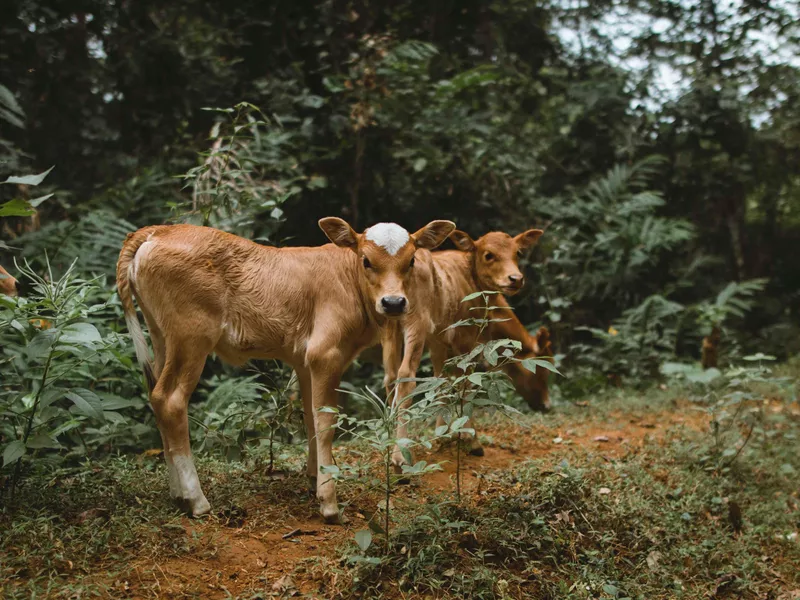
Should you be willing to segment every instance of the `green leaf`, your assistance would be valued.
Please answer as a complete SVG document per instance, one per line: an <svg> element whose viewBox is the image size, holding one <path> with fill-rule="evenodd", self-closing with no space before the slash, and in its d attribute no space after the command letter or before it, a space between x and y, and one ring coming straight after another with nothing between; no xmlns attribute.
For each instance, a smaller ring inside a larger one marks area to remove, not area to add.
<svg viewBox="0 0 800 600"><path fill-rule="evenodd" d="M380 535L386 534L382 526L378 520L373 518L368 523L369 528L374 532Z"/></svg>
<svg viewBox="0 0 800 600"><path fill-rule="evenodd" d="M41 330L36 333L26 347L25 352L29 363L32 363L48 354L53 343L58 336L58 332L52 328L47 330Z"/></svg>
<svg viewBox="0 0 800 600"><path fill-rule="evenodd" d="M414 163L413 167L415 172L419 172L423 170L426 166L428 161L424 158L418 158Z"/></svg>
<svg viewBox="0 0 800 600"><path fill-rule="evenodd" d="M61 341L67 343L81 344L92 347L94 343L102 342L102 338L96 327L90 323L80 322L82 323L74 323L66 326L62 331Z"/></svg>
<svg viewBox="0 0 800 600"><path fill-rule="evenodd" d="M466 424L469 419L467 416L462 416L453 421L450 425L450 430L454 432L460 431L465 424Z"/></svg>
<svg viewBox="0 0 800 600"><path fill-rule="evenodd" d="M19 128L24 128L24 121L18 117L12 112L4 108L0 107L0 119L4 120Z"/></svg>
<svg viewBox="0 0 800 600"><path fill-rule="evenodd" d="M28 202L20 199L14 199L0 205L0 217L24 217L33 215L37 212L32 208Z"/></svg>
<svg viewBox="0 0 800 600"><path fill-rule="evenodd" d="M18 176L10 176L5 181L0 183L29 185L34 186L39 185L52 170L55 167L52 167L46 171L36 175Z"/></svg>
<svg viewBox="0 0 800 600"><path fill-rule="evenodd" d="M13 94L7 87L0 85L0 103L11 112L15 113L20 117L25 117L24 112Z"/></svg>
<svg viewBox="0 0 800 600"><path fill-rule="evenodd" d="M446 425L442 425L435 428L434 434L436 437L440 437L446 434L449 428L449 426L445 424Z"/></svg>
<svg viewBox="0 0 800 600"><path fill-rule="evenodd" d="M482 296L484 293L483 291L479 291L470 294L464 297L461 301L462 303L467 302Z"/></svg>
<svg viewBox="0 0 800 600"><path fill-rule="evenodd" d="M699 370L686 373L686 379L691 382L707 384L723 375L717 368L710 368L706 370Z"/></svg>
<svg viewBox="0 0 800 600"><path fill-rule="evenodd" d="M87 389L81 388L77 388L65 393L66 397L73 402L79 413L89 417L94 418L100 421L104 421L105 417L103 411L103 405L101 399L93 392Z"/></svg>
<svg viewBox="0 0 800 600"><path fill-rule="evenodd" d="M5 447L3 454L3 465L4 467L17 461L25 455L27 450L24 443L20 440L14 440Z"/></svg>
<svg viewBox="0 0 800 600"><path fill-rule="evenodd" d="M617 596L619 592L618 588L613 585L609 584L604 584L603 587L603 591L613 597Z"/></svg>
<svg viewBox="0 0 800 600"><path fill-rule="evenodd" d="M103 407L105 411L110 411L139 406L139 401L134 399L128 399L110 394L103 394Z"/></svg>
<svg viewBox="0 0 800 600"><path fill-rule="evenodd" d="M562 375L556 368L553 364L546 360L529 358L521 361L522 366L530 371L535 373L537 368L540 367L557 374Z"/></svg>
<svg viewBox="0 0 800 600"><path fill-rule="evenodd" d="M480 373L473 373L468 376L468 380L472 383L477 386L481 386L482 377Z"/></svg>
<svg viewBox="0 0 800 600"><path fill-rule="evenodd" d="M38 434L28 439L26 446L31 449L39 449L43 448L54 449L58 449L62 447L57 440L53 439L50 435L44 434Z"/></svg>
<svg viewBox="0 0 800 600"><path fill-rule="evenodd" d="M662 374L667 376L676 375L684 375L697 369L696 365L680 363L672 362L664 362L659 369Z"/></svg>
<svg viewBox="0 0 800 600"><path fill-rule="evenodd" d="M356 532L354 536L356 542L362 552L366 552L366 551L370 546L372 542L372 532L368 529L364 529Z"/></svg>
<svg viewBox="0 0 800 600"><path fill-rule="evenodd" d="M38 207L41 203L50 198L55 194L51 193L43 196L38 197L32 200L30 200L29 204L34 208Z"/></svg>
<svg viewBox="0 0 800 600"><path fill-rule="evenodd" d="M743 360L754 362L757 361L772 361L776 360L776 357L770 355L766 355L760 352L756 353L757 354L750 355L743 357Z"/></svg>

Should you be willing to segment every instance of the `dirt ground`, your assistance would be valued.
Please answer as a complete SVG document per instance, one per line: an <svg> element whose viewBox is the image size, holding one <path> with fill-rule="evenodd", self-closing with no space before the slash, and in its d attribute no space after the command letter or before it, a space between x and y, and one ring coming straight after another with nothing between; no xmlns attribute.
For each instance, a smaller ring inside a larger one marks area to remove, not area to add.
<svg viewBox="0 0 800 600"><path fill-rule="evenodd" d="M367 499L356 499L344 510L348 522L342 526L327 526L316 513L316 501L308 494L303 502L283 507L274 521L253 527L247 516L236 514L202 520L184 519L183 526L187 534L202 539L200 552L160 562L144 559L123 566L117 576L105 581L112 597L143 598L227 598L265 590L267 595L288 597L301 594L315 597L321 586L320 577L335 577L330 569L320 569L319 564L336 559L336 548L353 541L354 532L366 527L366 518L360 507L370 505ZM702 430L708 427L709 415L688 405L674 410L636 414L617 412L605 415L601 421L565 421L567 429L540 425L529 428L510 423L490 426L478 432L487 440L484 457L463 456L462 489L467 496L485 494L483 474L491 471L513 469L516 463L552 455L567 457L586 452L610 461L638 451L648 438L662 444L679 428ZM452 493L456 468L454 447L450 446L417 457L432 462L444 462L442 471L430 474L396 492L397 501L423 502L429 498ZM247 515L264 510L255 495L245 510Z"/></svg>

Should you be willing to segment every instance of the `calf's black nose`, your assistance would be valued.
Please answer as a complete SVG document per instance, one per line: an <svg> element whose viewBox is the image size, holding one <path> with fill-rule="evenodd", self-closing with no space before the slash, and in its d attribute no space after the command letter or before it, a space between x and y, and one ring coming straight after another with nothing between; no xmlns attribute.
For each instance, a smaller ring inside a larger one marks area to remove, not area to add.
<svg viewBox="0 0 800 600"><path fill-rule="evenodd" d="M386 296L381 299L381 304L386 314L400 314L404 312L407 302L406 298L402 296Z"/></svg>

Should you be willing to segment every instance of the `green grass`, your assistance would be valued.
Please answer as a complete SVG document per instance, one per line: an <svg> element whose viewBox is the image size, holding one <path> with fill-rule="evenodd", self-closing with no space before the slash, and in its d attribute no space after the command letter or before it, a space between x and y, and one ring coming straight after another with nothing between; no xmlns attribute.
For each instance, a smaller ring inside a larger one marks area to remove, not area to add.
<svg viewBox="0 0 800 600"><path fill-rule="evenodd" d="M504 467L482 472L480 482L458 505L449 490L427 494L423 485L397 491L393 536L389 545L378 535L365 553L352 542L353 532L366 526L359 515L374 511L376 499L360 482L344 482L340 488L352 524L324 533L333 541L296 543L297 559L286 567L303 591L327 598L431 597L454 598L775 598L800 588L800 475L800 412L794 387L770 381L746 384L755 397L723 432L710 426L667 425L629 447L580 443L552 443L558 431L566 438L590 439L595 430L680 415L696 415L695 423L707 423L722 392L674 386L641 392L617 390L589 399L589 406L563 402L551 416L527 415L512 422L500 416L486 416L479 422L489 446L510 459ZM0 598L60 598L154 596L160 591L143 586L126 592L132 565L186 560L220 571L229 587L160 593L164 597L268 597L275 581L251 569L232 584L233 566L220 563L225 549L240 541L285 533L291 518L315 522L316 502L306 490L302 471L304 445L283 447L279 464L287 476L269 477L259 454L233 464L207 455L198 460L202 480L214 508L245 507L248 514L234 534L218 516L205 521L188 521L169 503L163 461L157 456L121 456L29 476L15 498L0 509ZM348 442L336 452L344 461L363 453L365 449ZM778 372L796 382L798 363ZM759 426L747 437L749 422Z"/></svg>

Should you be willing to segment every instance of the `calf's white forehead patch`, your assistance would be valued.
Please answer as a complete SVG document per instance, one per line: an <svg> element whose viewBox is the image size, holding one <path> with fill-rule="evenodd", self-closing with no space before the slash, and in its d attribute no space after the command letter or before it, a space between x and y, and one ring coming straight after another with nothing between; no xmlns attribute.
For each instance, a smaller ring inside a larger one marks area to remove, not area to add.
<svg viewBox="0 0 800 600"><path fill-rule="evenodd" d="M409 233L402 227L394 223L379 223L366 230L365 235L366 239L382 247L391 255L395 255L410 239Z"/></svg>

